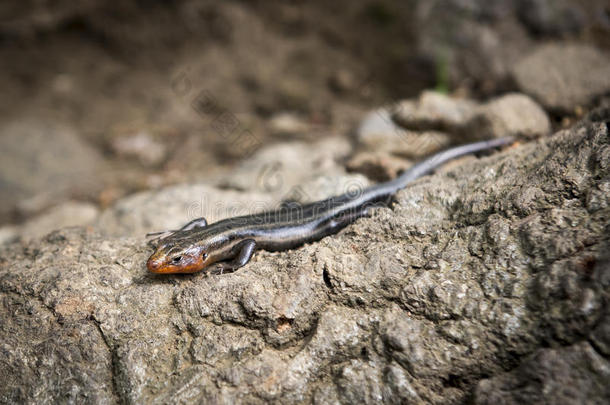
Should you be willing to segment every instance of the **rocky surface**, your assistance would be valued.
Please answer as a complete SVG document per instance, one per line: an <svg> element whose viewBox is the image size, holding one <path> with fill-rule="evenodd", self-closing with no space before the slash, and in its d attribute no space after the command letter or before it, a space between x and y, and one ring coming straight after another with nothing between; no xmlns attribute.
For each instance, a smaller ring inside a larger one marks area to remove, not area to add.
<svg viewBox="0 0 610 405"><path fill-rule="evenodd" d="M585 404L606 403L610 395L608 384L610 377L609 361L602 356L587 342L582 342L560 349L541 349L524 361L521 365L511 372L481 382L476 389L475 403L480 404L514 403L525 402L542 402L560 404Z"/></svg>
<svg viewBox="0 0 610 405"><path fill-rule="evenodd" d="M0 402L190 403L195 402L318 402L457 403L471 400L477 403L561 402L567 399L590 401L607 398L610 315L608 263L604 256L610 242L608 219L610 212L610 110L606 109L568 130L465 163L419 181L397 194L396 203L356 222L338 234L294 250L278 253L258 252L248 265L232 274L158 277L147 272L143 263L151 252L142 237L110 237L93 228L73 228L57 231L27 244L12 244L0 248ZM185 186L167 193L145 194L124 200L106 214L107 229L123 235L154 225L172 227L159 214L170 197L203 189L220 202L229 198L260 198L254 191L220 190L211 186ZM167 208L174 220L189 207L184 205ZM138 215L150 212L148 220Z"/></svg>
<svg viewBox="0 0 610 405"><path fill-rule="evenodd" d="M381 152L369 152L363 151L356 154L345 163L348 170L360 173L364 173L369 178L378 181L385 181L395 177L411 166L413 162L403 158L397 157L387 153Z"/></svg>
<svg viewBox="0 0 610 405"><path fill-rule="evenodd" d="M293 403L607 403L610 361L609 262L609 64L610 35L607 0L466 0L257 2L188 0L154 3L131 0L117 2L1 2L0 16L0 254L0 403ZM486 157L468 156L448 164L398 194L394 204L321 241L282 253L257 252L252 262L234 274L158 277L148 274L143 264L150 253L143 234L178 227L195 217L206 216L210 221L278 206L282 200L312 201L343 192L357 193L370 182L390 179L424 156L456 143L507 135L522 136L520 145ZM595 106L604 106L573 126ZM351 139L348 131L362 122Z"/></svg>
<svg viewBox="0 0 610 405"><path fill-rule="evenodd" d="M508 136L535 138L548 134L551 129L551 124L546 112L532 99L526 95L518 93L511 93L490 100L484 103L477 103L469 99L462 99L427 90L416 99L409 99L369 112L356 130L357 146L368 153L376 153L379 160L391 161L391 155L411 157L422 157L441 150L458 141L471 141ZM368 162L374 161L369 157Z"/></svg>
<svg viewBox="0 0 610 405"><path fill-rule="evenodd" d="M470 118L472 117L477 106L477 103L469 99L452 97L435 91L425 91L415 100L405 100L396 104L392 109L392 118L396 123L404 128L415 130L438 130L450 132L454 132L464 127Z"/></svg>
<svg viewBox="0 0 610 405"><path fill-rule="evenodd" d="M517 84L522 91L534 97L546 107L550 109L571 112L574 108L591 105L596 97L610 92L610 57L607 53L588 45L558 43L540 46L528 55L520 59L513 68L513 75Z"/></svg>
<svg viewBox="0 0 610 405"><path fill-rule="evenodd" d="M469 119L461 129L465 139L478 140L487 139L491 136L498 137L511 136L527 138L535 138L543 136L549 133L551 129L551 124L546 112L533 100L526 95L515 93L496 98L476 108Z"/></svg>
<svg viewBox="0 0 610 405"><path fill-rule="evenodd" d="M395 122L393 115L395 109L390 106L371 111L367 114L362 121L356 131L356 136L359 147L364 150L397 155L404 157L421 157L440 150L451 144L450 134L436 130L423 130L425 131L407 129ZM399 110L404 110L403 103Z"/></svg>
<svg viewBox="0 0 610 405"><path fill-rule="evenodd" d="M413 2L415 9L413 21L415 41L414 45L420 55L435 61L437 69L441 67L446 80L454 84L469 87L475 82L480 92L490 95L512 88L509 78L516 66L522 76L533 79L527 84L533 88L544 91L553 103L562 103L561 107L573 108L574 104L553 96L560 94L579 97L580 89L566 87L584 86L590 92L596 87L583 82L585 78L574 75L593 61L595 65L596 80L602 79L596 57L591 58L591 51L573 53L569 44L574 42L578 49L583 42L587 42L586 49L596 45L600 47L594 53L609 49L608 35L610 28L608 21L607 2L559 0L529 0L501 1L427 0ZM536 53L535 63L527 67L533 69L531 76L521 62L527 53ZM555 50L545 58L540 51L550 42L555 42ZM559 76L567 73L570 82L563 85ZM521 91L533 96L539 95L530 93L520 86ZM553 84L564 87L560 89L548 86ZM583 60L576 59L583 55Z"/></svg>

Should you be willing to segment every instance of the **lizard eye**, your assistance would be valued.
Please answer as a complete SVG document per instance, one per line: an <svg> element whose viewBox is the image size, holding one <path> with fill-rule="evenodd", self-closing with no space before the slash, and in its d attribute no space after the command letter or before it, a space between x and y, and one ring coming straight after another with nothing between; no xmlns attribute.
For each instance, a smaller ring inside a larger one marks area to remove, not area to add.
<svg viewBox="0 0 610 405"><path fill-rule="evenodd" d="M207 253L203 253L202 255L202 259L205 260L207 259L208 255Z"/></svg>
<svg viewBox="0 0 610 405"><path fill-rule="evenodd" d="M173 257L171 261L173 265L174 264L178 264L181 261L182 257L183 256L176 256L174 257Z"/></svg>

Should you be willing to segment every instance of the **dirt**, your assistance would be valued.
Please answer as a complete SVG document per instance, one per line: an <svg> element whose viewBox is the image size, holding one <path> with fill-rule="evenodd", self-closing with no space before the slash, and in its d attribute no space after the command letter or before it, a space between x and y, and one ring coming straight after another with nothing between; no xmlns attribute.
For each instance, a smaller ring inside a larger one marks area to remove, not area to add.
<svg viewBox="0 0 610 405"><path fill-rule="evenodd" d="M62 4L27 13L14 20L10 18L19 7L5 9L6 21L1 26L0 57L3 61L0 81L4 91L0 99L0 118L4 121L64 122L107 157L110 169L100 172L100 193L106 188L116 188L115 196L155 185L202 178L231 164L262 145L276 141L267 129L269 118L276 113L293 111L317 127L317 137L331 136L338 128L353 125L361 111L373 103L382 103L396 87L369 75L378 69L368 56L374 43L396 44L405 37L397 32L403 7L380 5L377 12L365 4L354 6L347 2L321 8L297 3L274 6L254 3L227 2L219 5L206 2L151 3L145 8L132 1L115 7L92 1L77 6ZM169 154L155 167L146 166L136 159L119 155L112 147L114 139L142 132L166 145ZM245 148L236 147L228 133L246 133L257 139ZM356 21L371 33L370 44L360 44L359 35L346 28ZM433 84L433 76L421 82L409 82L411 88L402 95L414 94L420 89ZM194 106L204 92L214 107L207 112ZM343 91L337 92L330 83L336 75L344 75ZM398 55L405 63L409 52L405 49ZM333 17L339 11L346 16L340 21ZM379 13L394 15L387 22ZM5 216L4 221L20 219Z"/></svg>
<svg viewBox="0 0 610 405"><path fill-rule="evenodd" d="M206 1L181 1L170 3L128 1L110 5L100 0L74 3L5 2L0 9L0 71L0 122L27 122L30 126L64 125L102 155L108 164L99 170L95 188L76 184L63 195L107 206L120 197L135 191L186 181L201 180L221 173L262 146L286 139L272 128L273 118L284 113L294 114L310 126L309 140L344 134L357 124L366 110L417 95L424 89L435 88L483 98L506 91L515 50L525 53L548 39L586 38L604 48L605 13L602 2L531 2L532 15L527 18L517 2L498 4L452 2L446 7L433 2L362 1L265 3L232 1L218 4ZM26 194L18 198L2 195L1 223L18 223L61 201L40 197L26 185ZM115 146L140 135L142 149L127 154ZM484 30L492 45L481 45L476 30ZM467 26L478 27L467 36L450 34ZM481 67L491 63L493 68L475 72L471 68L478 63ZM38 198L34 209L23 209L30 198ZM467 53L453 52L465 46L471 48ZM545 30L531 30L535 21ZM24 180L10 178L2 180L9 183ZM438 33L444 25L448 32ZM435 49L446 50L441 56Z"/></svg>

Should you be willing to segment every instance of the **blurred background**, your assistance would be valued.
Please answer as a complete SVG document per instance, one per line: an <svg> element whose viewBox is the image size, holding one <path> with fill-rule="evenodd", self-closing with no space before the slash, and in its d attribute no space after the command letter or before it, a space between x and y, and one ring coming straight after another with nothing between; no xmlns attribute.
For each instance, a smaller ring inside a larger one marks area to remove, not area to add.
<svg viewBox="0 0 610 405"><path fill-rule="evenodd" d="M370 109L418 96L426 88L457 97L484 100L512 91L527 92L543 105L555 130L572 122L587 110L589 103L564 103L528 88L519 74L522 58L544 45L566 46L583 43L601 53L610 51L610 4L603 0L530 0L282 1L172 1L128 0L114 3L100 0L66 1L3 1L0 6L0 224L5 230L62 204L72 204L61 214L85 223L122 197L140 191L185 182L212 182L266 145L289 141L309 142L350 134Z"/></svg>

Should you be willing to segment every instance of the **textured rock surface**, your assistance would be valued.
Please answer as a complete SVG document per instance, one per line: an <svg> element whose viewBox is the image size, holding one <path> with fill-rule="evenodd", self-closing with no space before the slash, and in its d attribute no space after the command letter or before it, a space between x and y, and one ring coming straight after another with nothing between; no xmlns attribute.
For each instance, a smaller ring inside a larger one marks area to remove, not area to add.
<svg viewBox="0 0 610 405"><path fill-rule="evenodd" d="M591 104L595 97L610 92L610 57L602 51L587 45L552 44L540 46L529 55L517 62L513 69L513 75L521 91L532 96L548 108L559 110L569 111L577 106L585 106Z"/></svg>
<svg viewBox="0 0 610 405"><path fill-rule="evenodd" d="M392 117L392 111L395 108L382 108L372 111L366 115L359 126L356 131L356 135L359 146L366 151L375 151L385 153L389 153L409 157L421 157L445 148L449 145L451 140L449 135L440 131L432 131L419 132L406 129L395 123ZM399 109L404 110L399 105Z"/></svg>
<svg viewBox="0 0 610 405"><path fill-rule="evenodd" d="M394 121L403 127L414 130L441 130L454 131L463 127L467 121L471 118L475 111L477 104L471 100L455 98L433 91L427 91L422 93L416 101L408 100L398 103L394 106L393 117Z"/></svg>
<svg viewBox="0 0 610 405"><path fill-rule="evenodd" d="M560 349L541 349L512 372L481 382L477 387L475 403L482 404L514 403L525 402L542 402L560 404L573 404L606 403L610 395L610 389L608 385L610 378L610 361L599 354L589 343L584 342Z"/></svg>
<svg viewBox="0 0 610 405"><path fill-rule="evenodd" d="M542 402L559 404L586 403L606 403L610 397L610 362L609 358L610 328L610 312L608 308L610 296L610 257L606 246L604 256L595 264L589 262L586 269L593 287L602 293L603 316L593 331L587 330L583 332L583 339L577 339L575 343L562 345L552 349L546 348L539 349L529 356L517 367L510 371L479 382L475 392L475 403L484 404L535 402ZM588 305L587 298L581 303Z"/></svg>
<svg viewBox="0 0 610 405"><path fill-rule="evenodd" d="M406 159L397 157L385 152L369 152L363 151L356 154L345 163L348 170L364 174L369 178L378 181L385 181L395 177L401 172L409 168L414 163Z"/></svg>
<svg viewBox="0 0 610 405"><path fill-rule="evenodd" d="M543 140L528 143L421 180L398 194L395 206L381 209L335 235L295 250L278 253L258 252L247 266L232 274L161 277L148 274L143 264L150 252L142 239L109 238L90 230L70 229L56 232L27 245L14 244L0 249L0 402L121 402L132 403L270 401L457 403L474 397L479 403L550 401L561 397L549 390L564 381L577 382L589 398L607 398L608 340L608 275L601 259L609 244L610 149L608 137L610 110L597 114L598 121L586 123ZM563 384L566 395L580 399ZM132 205L148 209L147 200Z"/></svg>
<svg viewBox="0 0 610 405"><path fill-rule="evenodd" d="M458 139L471 141L508 136L535 138L549 134L551 128L550 121L545 111L532 99L526 95L518 93L511 93L479 104L471 100L455 98L428 90L416 99L405 100L388 107L378 109L367 114L356 131L358 146L368 154L357 159L352 168L364 169L363 172L380 172L387 171L391 164L390 155L413 157L425 156L446 148ZM372 158L371 153L377 154L377 159ZM370 163L364 166L359 160Z"/></svg>
<svg viewBox="0 0 610 405"><path fill-rule="evenodd" d="M465 138L477 140L487 139L491 136L498 137L511 136L529 138L534 138L548 135L551 129L550 121L545 111L528 96L521 94L508 94L490 101L478 107L464 126Z"/></svg>

